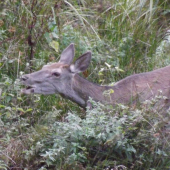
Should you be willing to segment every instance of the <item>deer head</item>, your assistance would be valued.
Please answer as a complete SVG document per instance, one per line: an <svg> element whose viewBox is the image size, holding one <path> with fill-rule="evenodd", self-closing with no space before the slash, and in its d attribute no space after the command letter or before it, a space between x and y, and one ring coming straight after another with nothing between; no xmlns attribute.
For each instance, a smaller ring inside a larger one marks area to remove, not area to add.
<svg viewBox="0 0 170 170"><path fill-rule="evenodd" d="M74 44L70 44L62 53L59 62L54 63L49 65L45 65L40 71L34 72L30 74L26 74L21 77L22 84L23 83L26 87L27 88L21 90L22 93L27 94L35 93L36 94L46 94L44 95L58 93L66 97L67 98L78 100L75 92L72 85L73 85L74 78L76 74L85 71L89 65L91 60L91 52L88 52L84 54L77 59L73 65L72 63L75 53ZM80 101L83 102L84 104L84 101Z"/></svg>

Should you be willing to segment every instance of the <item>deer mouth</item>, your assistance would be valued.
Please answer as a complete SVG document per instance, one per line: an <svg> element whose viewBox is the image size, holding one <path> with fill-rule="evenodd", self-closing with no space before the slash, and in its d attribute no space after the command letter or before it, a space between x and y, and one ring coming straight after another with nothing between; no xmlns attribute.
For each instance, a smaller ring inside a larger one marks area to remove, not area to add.
<svg viewBox="0 0 170 170"><path fill-rule="evenodd" d="M27 88L21 89L21 93L25 94L29 94L34 93L34 88L36 87L30 86L25 87Z"/></svg>

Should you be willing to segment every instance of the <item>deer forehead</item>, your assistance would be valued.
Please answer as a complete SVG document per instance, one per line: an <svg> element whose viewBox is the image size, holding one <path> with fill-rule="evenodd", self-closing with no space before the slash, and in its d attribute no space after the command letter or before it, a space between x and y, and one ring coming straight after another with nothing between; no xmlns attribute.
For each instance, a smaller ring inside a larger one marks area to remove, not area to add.
<svg viewBox="0 0 170 170"><path fill-rule="evenodd" d="M65 64L59 63L54 63L52 64L44 65L42 69L42 70L46 70L51 71L55 69L55 70L62 71L63 68L67 68L70 66Z"/></svg>

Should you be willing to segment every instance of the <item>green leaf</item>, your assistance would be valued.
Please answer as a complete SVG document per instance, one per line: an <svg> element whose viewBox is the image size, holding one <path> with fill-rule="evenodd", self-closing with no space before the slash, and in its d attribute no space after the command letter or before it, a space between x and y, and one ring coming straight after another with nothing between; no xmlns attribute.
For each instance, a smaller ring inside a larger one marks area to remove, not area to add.
<svg viewBox="0 0 170 170"><path fill-rule="evenodd" d="M25 113L25 111L21 108L17 108L17 110Z"/></svg>
<svg viewBox="0 0 170 170"><path fill-rule="evenodd" d="M22 101L24 100L20 97L17 97L18 100Z"/></svg>
<svg viewBox="0 0 170 170"><path fill-rule="evenodd" d="M30 108L25 111L25 112L29 112L33 110L33 109Z"/></svg>
<svg viewBox="0 0 170 170"><path fill-rule="evenodd" d="M59 51L59 43L57 41L53 41L48 44L57 52Z"/></svg>
<svg viewBox="0 0 170 170"><path fill-rule="evenodd" d="M5 108L5 106L4 105L0 105L0 108Z"/></svg>

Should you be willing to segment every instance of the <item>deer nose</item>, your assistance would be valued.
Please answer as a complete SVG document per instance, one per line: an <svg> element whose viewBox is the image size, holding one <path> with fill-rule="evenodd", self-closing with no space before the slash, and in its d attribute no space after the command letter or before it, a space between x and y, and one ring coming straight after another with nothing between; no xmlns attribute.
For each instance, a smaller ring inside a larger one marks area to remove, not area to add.
<svg viewBox="0 0 170 170"><path fill-rule="evenodd" d="M28 76L24 75L20 78L22 81L26 81L28 78Z"/></svg>

